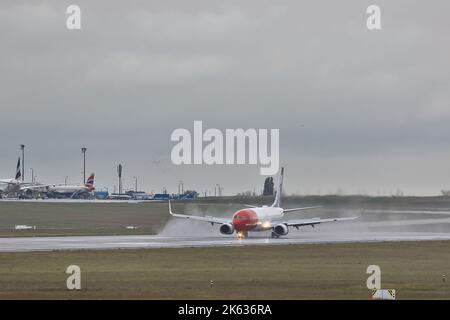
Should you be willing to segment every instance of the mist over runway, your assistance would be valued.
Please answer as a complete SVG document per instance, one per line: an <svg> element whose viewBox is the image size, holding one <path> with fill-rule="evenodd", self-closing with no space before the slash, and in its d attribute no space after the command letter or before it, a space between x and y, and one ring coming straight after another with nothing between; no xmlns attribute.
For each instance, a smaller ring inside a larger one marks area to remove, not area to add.
<svg viewBox="0 0 450 320"><path fill-rule="evenodd" d="M318 225L314 228L308 227L297 229L291 228L288 235L277 239L270 238L270 232L251 233L247 239L237 239L233 236L224 236L219 233L218 228L192 221L170 220L164 229L157 235L94 236L40 237L0 238L0 252L52 251L57 250L90 250L123 249L185 248L196 247L220 247L239 246L323 244L370 242L415 241L450 240L450 214L447 210L449 217L441 217L445 212L441 212L436 216L432 213L423 213L418 217L414 215L401 219L392 217L391 212L385 221L370 221L374 217L370 215L365 215L355 222ZM384 214L381 210L377 214Z"/></svg>

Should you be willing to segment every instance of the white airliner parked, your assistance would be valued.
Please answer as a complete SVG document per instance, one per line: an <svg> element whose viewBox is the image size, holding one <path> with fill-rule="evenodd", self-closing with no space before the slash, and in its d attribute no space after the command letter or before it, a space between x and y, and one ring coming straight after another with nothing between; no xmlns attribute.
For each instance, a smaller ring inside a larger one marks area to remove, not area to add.
<svg viewBox="0 0 450 320"><path fill-rule="evenodd" d="M21 181L22 174L20 168L20 156L17 163L17 164L15 177L11 179L0 179L0 185L7 185L0 191L3 193L9 195L16 195L21 192L30 189L37 188L41 188L45 186L43 186L35 183L25 182Z"/></svg>
<svg viewBox="0 0 450 320"><path fill-rule="evenodd" d="M93 172L86 181L85 185L47 185L47 192L55 196L62 196L72 198L76 197L78 195L91 192L96 189L94 187L94 181L95 175Z"/></svg>
<svg viewBox="0 0 450 320"><path fill-rule="evenodd" d="M320 219L319 218L292 220L285 220L285 213L317 208L321 206L286 209L281 208L281 202L284 168L282 168L281 172L279 185L274 202L271 206L261 206L263 207L250 206L251 208L239 210L233 214L231 219L208 216L204 217L203 216L178 214L172 212L170 200L169 203L169 213L176 218L180 218L196 220L220 225L219 231L223 234L230 235L235 232L239 238L246 238L249 231L265 231L272 230L272 238L288 235L289 227L293 227L298 228L302 226L314 226L318 224L330 222L355 220L357 217Z"/></svg>

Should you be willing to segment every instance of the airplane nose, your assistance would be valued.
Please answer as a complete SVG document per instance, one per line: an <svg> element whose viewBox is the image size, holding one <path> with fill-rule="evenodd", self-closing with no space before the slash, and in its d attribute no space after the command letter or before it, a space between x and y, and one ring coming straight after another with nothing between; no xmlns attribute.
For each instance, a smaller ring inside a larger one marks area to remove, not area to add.
<svg viewBox="0 0 450 320"><path fill-rule="evenodd" d="M234 228L238 231L242 231L245 230L245 223L242 219L236 218L233 219L233 224Z"/></svg>
<svg viewBox="0 0 450 320"><path fill-rule="evenodd" d="M234 227L236 231L240 232L241 231L246 231L250 230L256 225L257 221L256 213L253 211L249 209L245 209L237 212L234 216L232 222Z"/></svg>

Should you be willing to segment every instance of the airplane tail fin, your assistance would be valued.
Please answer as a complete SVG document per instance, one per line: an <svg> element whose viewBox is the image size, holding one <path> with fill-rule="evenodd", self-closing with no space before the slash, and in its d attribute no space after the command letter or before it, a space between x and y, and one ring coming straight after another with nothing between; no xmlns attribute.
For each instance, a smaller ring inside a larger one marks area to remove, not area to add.
<svg viewBox="0 0 450 320"><path fill-rule="evenodd" d="M95 174L91 174L88 178L85 184L85 188L86 186L90 192L91 191L95 190L94 186L94 182Z"/></svg>
<svg viewBox="0 0 450 320"><path fill-rule="evenodd" d="M22 175L20 167L21 167L20 164L20 156L18 159L16 170L15 179L18 180L20 179Z"/></svg>
<svg viewBox="0 0 450 320"><path fill-rule="evenodd" d="M272 207L281 207L282 204L281 203L282 190L283 182L284 171L284 167L282 167L281 170L281 172L279 180L279 185L277 190L276 193L275 199L272 205Z"/></svg>

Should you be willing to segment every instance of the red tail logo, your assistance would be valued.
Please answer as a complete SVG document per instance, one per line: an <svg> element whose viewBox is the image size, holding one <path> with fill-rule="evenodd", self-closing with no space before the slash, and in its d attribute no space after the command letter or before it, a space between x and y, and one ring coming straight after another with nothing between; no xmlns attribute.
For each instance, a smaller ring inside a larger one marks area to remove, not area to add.
<svg viewBox="0 0 450 320"><path fill-rule="evenodd" d="M89 189L87 190L91 191L95 190L94 186L94 182L95 174L91 174L88 178L85 184L85 186Z"/></svg>

